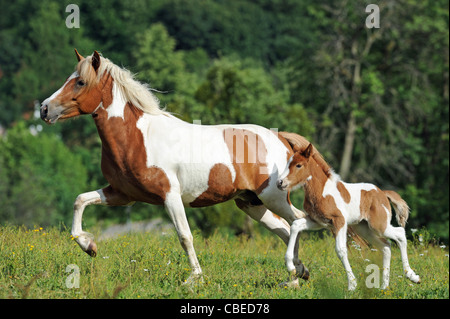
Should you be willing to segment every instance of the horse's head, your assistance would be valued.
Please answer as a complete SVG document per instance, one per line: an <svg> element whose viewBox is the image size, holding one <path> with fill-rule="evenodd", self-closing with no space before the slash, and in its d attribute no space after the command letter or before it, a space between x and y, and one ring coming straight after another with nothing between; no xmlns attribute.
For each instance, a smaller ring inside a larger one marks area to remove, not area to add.
<svg viewBox="0 0 450 319"><path fill-rule="evenodd" d="M286 168L277 183L278 188L282 190L291 190L296 187L300 187L304 185L310 178L311 174L309 164L312 153L313 147L311 143L303 150L296 146L293 147L294 153L290 159Z"/></svg>
<svg viewBox="0 0 450 319"><path fill-rule="evenodd" d="M83 114L91 114L97 109L101 102L102 98L102 88L99 70L101 59L97 51L94 51L93 55L85 58L80 55L75 48L78 63L75 72L68 77L62 87L54 93L42 103L40 111L41 119L50 125L61 119L65 119L77 116Z"/></svg>

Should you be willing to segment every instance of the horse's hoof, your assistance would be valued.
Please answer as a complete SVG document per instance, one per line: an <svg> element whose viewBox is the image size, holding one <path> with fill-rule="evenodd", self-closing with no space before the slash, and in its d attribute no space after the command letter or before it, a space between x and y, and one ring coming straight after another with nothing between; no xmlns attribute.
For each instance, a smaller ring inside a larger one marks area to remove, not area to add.
<svg viewBox="0 0 450 319"><path fill-rule="evenodd" d="M90 241L90 242L86 251L85 252L92 257L96 257L97 253L97 247L94 241Z"/></svg>
<svg viewBox="0 0 450 319"><path fill-rule="evenodd" d="M299 289L300 287L298 278L295 278L295 279L280 283L279 286L281 288L290 288Z"/></svg>
<svg viewBox="0 0 450 319"><path fill-rule="evenodd" d="M308 269L305 268L303 273L300 277L300 278L305 280L309 280L310 275Z"/></svg>
<svg viewBox="0 0 450 319"><path fill-rule="evenodd" d="M304 265L301 265L296 267L296 271L295 274L302 274L300 275L296 275L297 278L300 278L304 280L308 280L310 276L309 271Z"/></svg>

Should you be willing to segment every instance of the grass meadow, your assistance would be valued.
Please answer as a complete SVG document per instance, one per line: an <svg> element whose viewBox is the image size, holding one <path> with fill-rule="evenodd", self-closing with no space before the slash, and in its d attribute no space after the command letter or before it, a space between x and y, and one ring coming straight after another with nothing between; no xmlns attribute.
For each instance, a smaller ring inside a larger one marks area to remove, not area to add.
<svg viewBox="0 0 450 319"><path fill-rule="evenodd" d="M287 279L284 261L285 245L273 235L257 235L252 238L229 236L217 233L207 239L194 232L194 245L204 273L203 281L190 286L182 284L190 273L188 262L175 233L146 233L122 235L113 239L97 241L98 253L97 258L91 258L80 249L67 230L61 231L56 228L45 229L38 227L31 229L13 226L1 226L0 231L0 298L43 298L70 299L113 298L138 299L142 298L237 299L333 299L337 298L378 299L434 299L449 298L449 268L448 247L444 247L427 240L420 232L409 244L408 250L411 266L421 277L422 283L418 285L412 283L403 276L399 249L392 244L391 278L389 289L383 290L366 287L366 280L371 273L366 273L367 265L375 263L381 267L381 253L367 248L362 249L349 244L349 260L358 279L358 288L352 292L347 291L347 278L342 266L334 251L334 239L328 234L311 233L302 238L299 255L312 274L309 281L301 281L299 290L278 285Z"/></svg>

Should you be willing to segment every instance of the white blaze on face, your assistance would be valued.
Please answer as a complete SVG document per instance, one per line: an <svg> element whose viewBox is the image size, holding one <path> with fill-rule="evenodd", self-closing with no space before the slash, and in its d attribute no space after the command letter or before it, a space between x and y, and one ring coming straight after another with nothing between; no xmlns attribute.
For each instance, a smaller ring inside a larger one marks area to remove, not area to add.
<svg viewBox="0 0 450 319"><path fill-rule="evenodd" d="M55 92L48 98L42 102L43 105L47 105L61 93L64 89L67 84L73 79L79 76L78 72L74 71L76 72L72 73L60 89L59 89Z"/></svg>
<svg viewBox="0 0 450 319"><path fill-rule="evenodd" d="M292 155L286 165L285 169L279 178L279 180L284 180L289 174L289 167L293 160L294 155Z"/></svg>

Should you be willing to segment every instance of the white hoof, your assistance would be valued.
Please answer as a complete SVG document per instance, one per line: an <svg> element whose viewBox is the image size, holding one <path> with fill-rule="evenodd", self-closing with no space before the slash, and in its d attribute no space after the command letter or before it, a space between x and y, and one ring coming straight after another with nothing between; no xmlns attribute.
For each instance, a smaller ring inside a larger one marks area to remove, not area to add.
<svg viewBox="0 0 450 319"><path fill-rule="evenodd" d="M94 236L92 234L85 232L83 232L79 235L72 235L75 239L75 240L84 252L85 252L92 257L96 257L97 253L97 247L94 241L93 240Z"/></svg>
<svg viewBox="0 0 450 319"><path fill-rule="evenodd" d="M420 283L421 281L419 276L415 274L413 270L409 270L406 275L406 277L410 280L415 283Z"/></svg>

